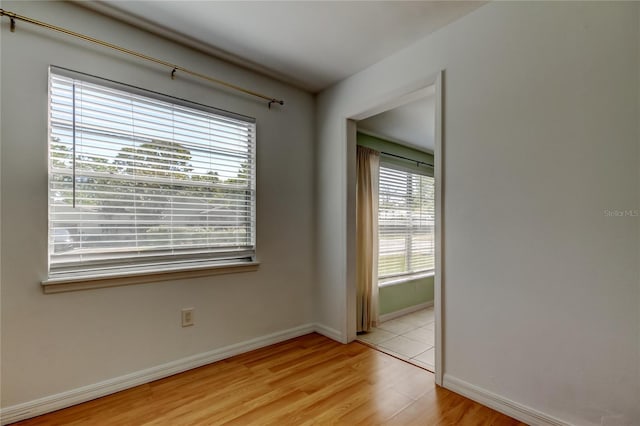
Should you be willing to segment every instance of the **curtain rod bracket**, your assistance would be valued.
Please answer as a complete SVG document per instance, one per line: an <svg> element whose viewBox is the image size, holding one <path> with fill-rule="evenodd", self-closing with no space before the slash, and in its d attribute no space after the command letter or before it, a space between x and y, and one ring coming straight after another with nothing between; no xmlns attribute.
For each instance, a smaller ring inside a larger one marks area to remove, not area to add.
<svg viewBox="0 0 640 426"><path fill-rule="evenodd" d="M177 70L177 69L175 66L171 72L171 79L174 80L175 80L175 74Z"/></svg>
<svg viewBox="0 0 640 426"><path fill-rule="evenodd" d="M268 108L271 109L271 105L274 103L276 103L280 105L284 105L284 101L283 100L271 99L268 103Z"/></svg>

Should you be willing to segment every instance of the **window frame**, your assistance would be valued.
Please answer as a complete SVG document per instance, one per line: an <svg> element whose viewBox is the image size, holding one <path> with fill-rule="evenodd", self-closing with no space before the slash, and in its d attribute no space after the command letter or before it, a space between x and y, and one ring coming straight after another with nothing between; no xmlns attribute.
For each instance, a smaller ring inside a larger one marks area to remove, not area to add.
<svg viewBox="0 0 640 426"><path fill-rule="evenodd" d="M41 282L47 292L67 291L76 287L89 288L144 282L180 277L198 276L256 270L259 263L257 259L257 224L256 220L257 194L256 164L257 160L256 125L257 119L223 110L199 103L103 78L52 65L49 69L48 77L49 85L47 103L47 165L48 169L47 184L47 209L48 213L47 226L47 278ZM225 255L233 252L228 249L216 250L210 247L209 252L192 255L172 254L167 253L161 256L161 261L147 262L134 258L123 257L115 261L107 262L108 266L100 267L100 262L80 262L81 267L52 267L51 256L54 252L52 237L56 228L52 228L51 206L52 198L52 184L54 173L52 169L51 148L53 131L52 118L52 100L53 96L52 83L54 75L125 92L133 95L151 99L225 118L242 121L250 126L251 133L248 145L251 149L249 156L250 170L250 212L248 218L251 231L252 248L245 250L240 250L241 256ZM224 254L221 256L211 256L217 251Z"/></svg>

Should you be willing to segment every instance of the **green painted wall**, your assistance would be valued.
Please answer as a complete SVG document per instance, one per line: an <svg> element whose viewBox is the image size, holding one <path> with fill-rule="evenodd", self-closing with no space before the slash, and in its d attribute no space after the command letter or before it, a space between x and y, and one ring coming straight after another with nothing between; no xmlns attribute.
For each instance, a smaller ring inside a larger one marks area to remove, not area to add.
<svg viewBox="0 0 640 426"><path fill-rule="evenodd" d="M421 161L429 164L433 164L433 155L428 153L407 147L376 137L358 132L357 135L357 144L363 146L373 149L377 151L384 152L409 158L415 161ZM424 165L418 166L413 162L389 156L382 155L382 160L386 162L399 165L406 169L414 170L419 173L433 176L433 169Z"/></svg>
<svg viewBox="0 0 640 426"><path fill-rule="evenodd" d="M419 304L434 301L434 277L432 276L397 284L379 288L379 314L383 315Z"/></svg>
<svg viewBox="0 0 640 426"><path fill-rule="evenodd" d="M434 300L434 277L426 277L399 284L392 285L379 288L379 313L382 315ZM357 132L357 144L376 150L406 157L416 161L422 161L433 165L433 155L388 141L383 139ZM400 165L400 166L433 176L433 169L423 166L418 166L413 162L386 156L383 161Z"/></svg>

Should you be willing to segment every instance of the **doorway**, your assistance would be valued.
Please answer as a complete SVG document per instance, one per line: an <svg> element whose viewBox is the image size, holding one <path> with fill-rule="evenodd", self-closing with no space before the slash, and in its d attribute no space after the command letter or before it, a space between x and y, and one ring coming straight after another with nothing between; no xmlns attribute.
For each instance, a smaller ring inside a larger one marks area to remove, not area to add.
<svg viewBox="0 0 640 426"><path fill-rule="evenodd" d="M441 294L441 233L440 218L442 208L441 197L441 76L437 75L433 83L418 90L376 106L350 119L347 126L349 151L357 151L361 146L379 153L377 205L377 262L375 275L378 313L373 316L376 322L361 332L354 333L354 338L377 349L436 373L436 383L441 379ZM351 182L356 183L356 165L353 169ZM351 309L350 315L358 316L357 309ZM355 207L351 206L354 211L350 217L355 222ZM358 257L357 253L352 258L355 262Z"/></svg>

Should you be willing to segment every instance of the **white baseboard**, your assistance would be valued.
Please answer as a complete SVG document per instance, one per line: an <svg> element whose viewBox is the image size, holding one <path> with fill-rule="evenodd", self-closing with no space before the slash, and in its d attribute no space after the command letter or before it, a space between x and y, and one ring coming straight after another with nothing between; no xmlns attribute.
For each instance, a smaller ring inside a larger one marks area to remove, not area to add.
<svg viewBox="0 0 640 426"><path fill-rule="evenodd" d="M335 340L341 341L341 334L329 328L313 324L307 324L267 335L200 354L195 355L129 374L31 401L0 409L0 424L4 425L64 408L104 396L126 389L166 377L224 359L253 350L317 331L326 336Z"/></svg>
<svg viewBox="0 0 640 426"><path fill-rule="evenodd" d="M431 307L435 304L431 301L412 306L396 311L385 314L379 316L379 323L380 323L394 319L414 312Z"/></svg>
<svg viewBox="0 0 640 426"><path fill-rule="evenodd" d="M126 389L166 377L240 354L310 333L314 331L336 341L345 343L343 333L318 323L303 325L214 350L188 357L122 376L12 406L0 409L0 421L2 425L15 422L64 408L114 393ZM451 376L445 373L443 383L444 387L505 414L531 425L571 426L570 424Z"/></svg>
<svg viewBox="0 0 640 426"><path fill-rule="evenodd" d="M571 424L543 413L532 408L513 401L491 392L449 375L445 374L443 380L443 387L466 397L477 402L532 426L571 426Z"/></svg>
<svg viewBox="0 0 640 426"><path fill-rule="evenodd" d="M343 333L330 327L317 323L314 326L314 331L324 336L341 343L347 343L346 338Z"/></svg>

